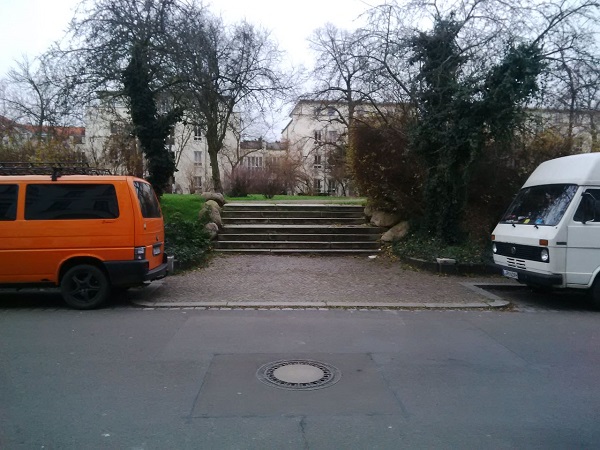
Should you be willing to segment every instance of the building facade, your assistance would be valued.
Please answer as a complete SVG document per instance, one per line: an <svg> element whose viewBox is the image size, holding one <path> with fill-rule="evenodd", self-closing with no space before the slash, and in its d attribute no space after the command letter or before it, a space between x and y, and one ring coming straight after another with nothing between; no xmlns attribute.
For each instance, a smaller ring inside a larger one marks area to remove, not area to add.
<svg viewBox="0 0 600 450"><path fill-rule="evenodd" d="M345 165L345 158L347 138L347 126L343 118L347 113L343 104L327 104L321 101L301 100L295 105L290 114L290 120L282 132L283 139L288 145L291 153L296 154L302 162L302 169L305 175L305 182L297 187L298 192L320 195L352 195L352 189Z"/></svg>
<svg viewBox="0 0 600 450"><path fill-rule="evenodd" d="M115 173L132 173L142 177L146 174L144 162L139 144L135 138L127 108L110 98L88 108L86 112L85 121L87 138L85 147L88 159L98 166L106 167ZM176 170L171 188L173 193L187 194L213 190L212 167L206 139L201 127L179 122L174 127L167 142L176 164ZM235 126L238 118L234 116L217 158L222 185L227 189L234 169L241 167L253 170L263 170L286 152L284 144L277 142L266 142L261 139L254 141L241 141Z"/></svg>

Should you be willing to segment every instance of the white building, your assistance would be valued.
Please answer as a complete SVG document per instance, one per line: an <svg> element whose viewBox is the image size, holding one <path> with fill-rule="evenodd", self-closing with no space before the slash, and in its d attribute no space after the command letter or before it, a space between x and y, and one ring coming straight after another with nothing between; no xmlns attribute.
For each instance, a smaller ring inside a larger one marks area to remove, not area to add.
<svg viewBox="0 0 600 450"><path fill-rule="evenodd" d="M348 136L347 126L349 115L348 105L343 103L314 100L300 100L289 114L291 119L283 131L283 138L289 143L290 151L297 151L303 159L305 172L311 179L313 193L345 195L352 195L352 188L348 179L340 168L340 160L344 159L344 152ZM536 132L544 130L553 130L563 137L568 136L569 122L571 126L571 135L573 139L573 153L581 152L600 151L598 140L598 123L600 123L600 114L596 111L577 111L570 117L569 112L562 110L530 110L530 124ZM404 106L399 104L383 103L375 106L366 104L356 104L353 116L356 121L366 117L384 114L401 114ZM332 154L338 158L331 158Z"/></svg>
<svg viewBox="0 0 600 450"><path fill-rule="evenodd" d="M97 165L106 167L117 173L134 173L139 176L144 176L145 172L144 162L139 144L134 137L130 118L126 107L109 98L87 109L85 118L86 132L86 152L90 160ZM175 160L176 166L172 188L174 193L191 193L212 190L212 168L206 142L199 127L178 122L175 126L171 135L167 142ZM229 160L228 155L235 153L239 145L235 133L229 131L226 136L218 160L222 182L228 171Z"/></svg>
<svg viewBox="0 0 600 450"><path fill-rule="evenodd" d="M302 100L295 105L290 114L291 119L282 132L283 138L288 144L290 151L296 153L302 158L304 171L311 185L305 186L299 186L299 190L308 193L316 194L349 195L349 181L342 173L343 168L339 164L340 159L345 159L345 144L347 140L347 128L345 124L340 118L340 114L347 114L347 111L339 111L340 105L328 105L322 101Z"/></svg>
<svg viewBox="0 0 600 450"><path fill-rule="evenodd" d="M600 125L600 112L592 110L576 110L572 111L561 109L533 109L528 111L529 115L528 125L537 133L548 131L556 133L564 138L572 137L573 153L587 153L600 151L600 145L598 133L598 128Z"/></svg>

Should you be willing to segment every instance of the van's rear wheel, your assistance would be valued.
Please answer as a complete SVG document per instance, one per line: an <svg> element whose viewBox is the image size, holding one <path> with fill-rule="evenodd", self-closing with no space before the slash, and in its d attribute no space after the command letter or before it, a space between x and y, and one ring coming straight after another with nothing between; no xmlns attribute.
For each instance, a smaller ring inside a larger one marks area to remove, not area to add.
<svg viewBox="0 0 600 450"><path fill-rule="evenodd" d="M72 267L68 270L62 278L60 286L63 299L71 307L84 310L97 308L105 304L109 297L110 289L110 285L108 277L102 270L95 266L87 264L83 264Z"/></svg>

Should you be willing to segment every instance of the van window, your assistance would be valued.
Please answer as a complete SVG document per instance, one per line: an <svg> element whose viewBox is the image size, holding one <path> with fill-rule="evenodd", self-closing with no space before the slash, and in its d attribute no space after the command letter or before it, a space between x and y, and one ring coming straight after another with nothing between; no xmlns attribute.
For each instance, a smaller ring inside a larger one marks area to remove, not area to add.
<svg viewBox="0 0 600 450"><path fill-rule="evenodd" d="M583 222L584 215L586 208L592 215L594 219L590 220L595 222L600 221L600 189L587 189L584 193L590 194L587 196L581 196L581 201L575 214L573 220L579 222ZM589 217L587 221L590 221Z"/></svg>
<svg viewBox="0 0 600 450"><path fill-rule="evenodd" d="M143 218L161 218L161 213L160 206L151 185L148 183L138 181L134 181L134 183Z"/></svg>
<svg viewBox="0 0 600 450"><path fill-rule="evenodd" d="M115 188L112 184L33 184L27 185L26 192L25 220L63 220L86 219L106 219L117 218L119 214L118 203Z"/></svg>
<svg viewBox="0 0 600 450"><path fill-rule="evenodd" d="M559 223L572 200L578 188L578 185L564 184L554 184L548 185L534 186L522 189L514 200L502 219L501 223L510 223L514 224L556 226Z"/></svg>
<svg viewBox="0 0 600 450"><path fill-rule="evenodd" d="M16 220L17 199L18 195L18 185L0 185L0 221L7 221Z"/></svg>

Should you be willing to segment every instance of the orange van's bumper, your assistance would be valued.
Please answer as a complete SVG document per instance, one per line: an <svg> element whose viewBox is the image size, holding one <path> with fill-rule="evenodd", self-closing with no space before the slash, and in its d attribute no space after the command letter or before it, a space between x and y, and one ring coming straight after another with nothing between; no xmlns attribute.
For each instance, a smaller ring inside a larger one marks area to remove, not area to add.
<svg viewBox="0 0 600 450"><path fill-rule="evenodd" d="M148 260L142 260L140 261L118 261L106 262L105 266L109 275L112 286L117 287L137 286L146 282L162 278L167 275L167 262L164 263L151 270L148 269Z"/></svg>

